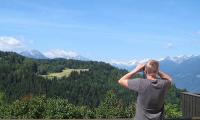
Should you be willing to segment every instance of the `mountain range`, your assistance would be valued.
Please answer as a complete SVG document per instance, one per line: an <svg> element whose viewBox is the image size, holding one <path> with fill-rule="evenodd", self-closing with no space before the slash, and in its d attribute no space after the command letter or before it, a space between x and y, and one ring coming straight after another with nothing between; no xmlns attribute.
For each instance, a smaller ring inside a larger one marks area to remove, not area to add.
<svg viewBox="0 0 200 120"><path fill-rule="evenodd" d="M53 58L46 55L37 50L31 49L33 50L28 50L18 53L21 55L29 58L38 59L53 59ZM85 61L90 60L86 58L79 55L74 55L66 54L62 54L64 55L60 55L54 58L60 58L69 59L80 60Z"/></svg>
<svg viewBox="0 0 200 120"><path fill-rule="evenodd" d="M200 55L198 56L191 56L181 55L183 56L169 57L158 59L159 63L160 61L160 69L165 72L166 72L172 76L174 84L179 88L184 89L185 89L191 92L200 93L200 86L199 88L200 82ZM121 69L131 70L138 64L147 62L150 59L145 59L141 60L133 59L134 60L126 61L111 61L107 63L111 64L111 65ZM40 59L50 59L38 50L29 50L19 53L22 55L29 58ZM62 58L68 59L72 59L85 61L90 60L86 58L79 55L73 56L68 55L64 55Z"/></svg>
<svg viewBox="0 0 200 120"><path fill-rule="evenodd" d="M48 57L47 57L40 52L41 51L35 50L28 50L24 51L19 53L19 54L26 57L30 58L39 59L48 59Z"/></svg>
<svg viewBox="0 0 200 120"><path fill-rule="evenodd" d="M165 72L166 72L172 76L174 84L179 88L184 89L185 89L188 91L196 93L200 93L200 86L199 88L200 82L200 55L198 56L189 56L183 55L185 56L169 57L163 58L158 60L160 63L160 69ZM139 61L135 60L124 62L112 61L110 64L119 68L123 69L132 70L136 65L140 63L144 63L148 61L150 59L146 59L142 60Z"/></svg>

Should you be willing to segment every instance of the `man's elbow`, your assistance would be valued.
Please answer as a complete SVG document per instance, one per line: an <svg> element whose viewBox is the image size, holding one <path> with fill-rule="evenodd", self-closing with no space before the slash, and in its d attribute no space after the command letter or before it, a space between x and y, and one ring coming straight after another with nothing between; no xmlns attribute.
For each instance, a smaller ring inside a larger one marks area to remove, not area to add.
<svg viewBox="0 0 200 120"><path fill-rule="evenodd" d="M172 86L172 80L173 82L172 78L169 78L169 80Z"/></svg>
<svg viewBox="0 0 200 120"><path fill-rule="evenodd" d="M165 79L170 83L171 86L172 84L172 79L173 78L169 77Z"/></svg>
<svg viewBox="0 0 200 120"><path fill-rule="evenodd" d="M120 79L119 81L118 79L118 84L119 84L124 87L127 88L128 86L128 80L124 79Z"/></svg>
<svg viewBox="0 0 200 120"><path fill-rule="evenodd" d="M122 80L120 78L118 81L119 82L117 83L121 85L122 84Z"/></svg>
<svg viewBox="0 0 200 120"><path fill-rule="evenodd" d="M124 86L125 79L119 79L118 82L118 84L121 84L119 85Z"/></svg>

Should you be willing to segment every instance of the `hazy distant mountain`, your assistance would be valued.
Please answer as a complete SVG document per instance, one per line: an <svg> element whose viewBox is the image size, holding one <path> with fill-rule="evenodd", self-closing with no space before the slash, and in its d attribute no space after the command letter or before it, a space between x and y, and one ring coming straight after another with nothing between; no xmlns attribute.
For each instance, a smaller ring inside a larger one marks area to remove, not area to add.
<svg viewBox="0 0 200 120"><path fill-rule="evenodd" d="M50 50L46 52L43 53L44 55L51 59L59 58L70 59L79 60L88 61L88 59L82 56L75 52L71 51L67 51L60 49L53 49L55 50Z"/></svg>
<svg viewBox="0 0 200 120"><path fill-rule="evenodd" d="M59 58L64 59L68 59L79 60L84 61L88 61L90 60L82 56L77 56L73 57L69 56L64 56L66 57L62 57L50 58L53 59L58 59Z"/></svg>
<svg viewBox="0 0 200 120"><path fill-rule="evenodd" d="M20 53L19 54L26 57L30 58L39 59L49 59L47 57L43 55L40 51L36 50L28 50L24 51Z"/></svg>
<svg viewBox="0 0 200 120"><path fill-rule="evenodd" d="M177 63L177 61L173 61L168 59L164 59L164 60L160 62L161 66L161 70L168 72L173 78L175 83L177 87L181 88L185 88L190 91L195 92L196 92L200 93L200 86L199 88L200 82L200 56L191 56L186 59L182 60L181 62Z"/></svg>
<svg viewBox="0 0 200 120"><path fill-rule="evenodd" d="M139 60L135 59L127 61L115 61L113 60L110 62L109 63L114 66L118 68L124 69L131 70L138 64L144 63L148 61L150 59L146 58L148 59Z"/></svg>
<svg viewBox="0 0 200 120"><path fill-rule="evenodd" d="M79 56L74 57L70 58L69 56L69 59L79 60L84 61L89 61L89 59L79 55Z"/></svg>
<svg viewBox="0 0 200 120"><path fill-rule="evenodd" d="M114 61L114 60L110 62L109 63L114 66L120 68L124 69L131 70L138 64L144 63L148 61L149 60L151 60L147 58L147 59L138 60L136 59L131 60L127 61ZM165 58L158 59L158 61L163 62L161 61L170 62L172 64L180 64L185 61L191 58L195 57L197 56L191 56L181 55L183 56L169 57L169 56Z"/></svg>
<svg viewBox="0 0 200 120"><path fill-rule="evenodd" d="M27 50L25 51L24 51L20 53L19 54L26 57L30 58L39 59L50 59L59 58L70 59L79 60L86 61L90 60L82 56L78 55L65 54L65 50L63 54L63 51L50 51L49 53L45 54L44 54L37 50Z"/></svg>
<svg viewBox="0 0 200 120"><path fill-rule="evenodd" d="M200 56L180 56L176 57L167 57L159 60L160 62L160 69L170 74L173 78L175 85L179 88L185 88L189 91L195 92L199 92L200 94L200 66ZM136 65L138 63L146 62L148 60L146 58L146 61L144 60L135 62L135 64L131 63L115 62L109 63L112 64L114 66L125 69L130 70L132 70Z"/></svg>

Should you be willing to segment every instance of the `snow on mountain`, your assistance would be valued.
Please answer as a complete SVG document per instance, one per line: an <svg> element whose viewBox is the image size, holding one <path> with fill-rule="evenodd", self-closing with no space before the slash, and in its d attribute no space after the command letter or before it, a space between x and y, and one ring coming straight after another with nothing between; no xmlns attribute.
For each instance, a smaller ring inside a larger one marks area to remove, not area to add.
<svg viewBox="0 0 200 120"><path fill-rule="evenodd" d="M150 59L146 58L148 59L144 59L140 60L134 59L127 61L122 61L112 60L106 63L112 64L111 65L116 67L122 69L132 70L134 66L135 67L137 64L141 64L146 62Z"/></svg>
<svg viewBox="0 0 200 120"><path fill-rule="evenodd" d="M130 68L131 68L137 65L137 64L141 64L146 62L151 59L147 58L145 59L140 59L142 60L135 59L126 61L122 61L112 60L109 62L107 62L114 66L120 68L130 70ZM165 58L156 59L161 62L164 61L169 61L179 64L195 56L191 55L193 56L179 55L181 56L169 57L169 56Z"/></svg>
<svg viewBox="0 0 200 120"><path fill-rule="evenodd" d="M88 59L82 56L77 53L72 51L68 51L57 49L53 50L51 50L43 53L44 55L51 59L58 58L72 59L79 60L87 61Z"/></svg>
<svg viewBox="0 0 200 120"><path fill-rule="evenodd" d="M39 52L41 51L35 50L27 50L20 53L19 54L26 57L30 58L39 59L49 59L60 58L69 59L80 60L87 61L88 59L84 57L83 57L76 53L71 51L68 52L63 50L55 49L57 50L51 50L47 52L43 53Z"/></svg>
<svg viewBox="0 0 200 120"><path fill-rule="evenodd" d="M171 57L167 57L162 60L161 58L161 61L165 60L169 60L179 64L195 56L180 55L179 56Z"/></svg>
<svg viewBox="0 0 200 120"><path fill-rule="evenodd" d="M114 64L119 65L132 66L133 66L138 64L147 62L149 59L144 59L140 60L135 59L127 61L122 61L112 60L109 62L112 66Z"/></svg>
<svg viewBox="0 0 200 120"><path fill-rule="evenodd" d="M30 58L39 59L49 59L47 57L43 55L40 51L36 50L28 50L24 51L20 53L19 54L26 57Z"/></svg>

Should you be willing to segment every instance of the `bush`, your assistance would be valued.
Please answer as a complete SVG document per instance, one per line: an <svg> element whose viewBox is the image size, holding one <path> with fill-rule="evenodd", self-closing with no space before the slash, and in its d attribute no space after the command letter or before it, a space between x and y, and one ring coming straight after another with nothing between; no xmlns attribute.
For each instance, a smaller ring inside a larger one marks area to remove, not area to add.
<svg viewBox="0 0 200 120"><path fill-rule="evenodd" d="M0 108L0 118L20 119L30 118L35 119L42 119L46 118L51 119L68 119L87 118L85 119L91 118L95 118L94 112L88 109L87 107L83 106L74 106L74 105L69 103L68 100L62 99L54 99L50 98L46 99L45 96L40 96L42 97L36 97L29 101L30 100L24 100L20 101L18 100L9 105L1 105Z"/></svg>
<svg viewBox="0 0 200 120"><path fill-rule="evenodd" d="M106 95L106 98L105 99L96 110L96 117L99 118L121 118L124 116L122 116L124 111L122 105L121 105L113 91L108 91Z"/></svg>
<svg viewBox="0 0 200 120"><path fill-rule="evenodd" d="M169 103L165 105L165 117L168 118L180 118L182 115L182 113L180 109L178 108L180 107L176 107L179 105Z"/></svg>

